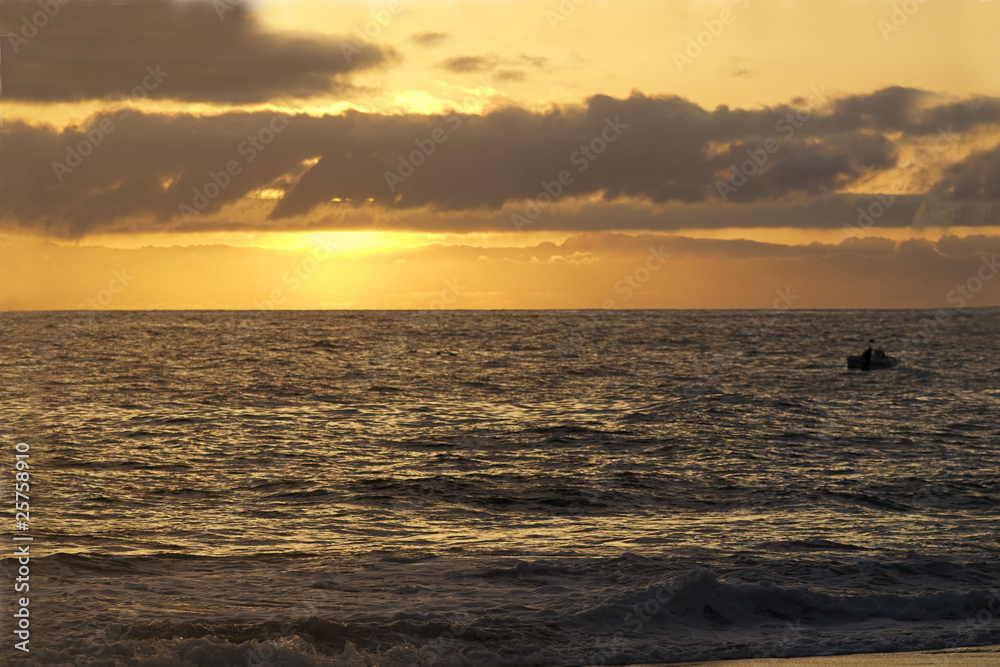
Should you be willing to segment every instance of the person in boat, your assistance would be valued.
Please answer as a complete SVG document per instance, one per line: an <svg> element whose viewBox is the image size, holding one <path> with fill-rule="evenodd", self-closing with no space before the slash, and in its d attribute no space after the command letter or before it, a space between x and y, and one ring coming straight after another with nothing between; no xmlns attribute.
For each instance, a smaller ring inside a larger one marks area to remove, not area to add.
<svg viewBox="0 0 1000 667"><path fill-rule="evenodd" d="M875 353L873 349L874 340L870 339L868 342L868 346L860 356L861 358L861 368L864 370L869 370L871 366L872 358Z"/></svg>

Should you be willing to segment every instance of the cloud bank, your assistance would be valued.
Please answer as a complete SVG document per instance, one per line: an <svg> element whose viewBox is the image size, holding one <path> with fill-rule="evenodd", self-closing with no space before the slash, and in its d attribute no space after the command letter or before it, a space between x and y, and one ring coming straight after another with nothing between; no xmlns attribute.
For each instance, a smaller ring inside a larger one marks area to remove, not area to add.
<svg viewBox="0 0 1000 667"><path fill-rule="evenodd" d="M762 109L705 108L676 96L652 97L637 93L625 99L594 95L581 105L536 112L510 106L482 115L386 115L358 112L321 116L236 112L205 116L112 111L91 119L85 126L60 129L17 121L7 126L7 187L0 208L6 226L74 237L127 223L130 230L167 229L204 224L237 203L253 211L225 223L236 227L281 229L335 214L350 226L348 211L364 219L374 207L390 227L395 218L420 209L432 229L434 216L468 216L496 229L511 230L511 211L530 216L532 228L645 229L732 225L733 211L754 217L760 226L837 226L856 217L854 188L903 168L901 152L908 145L929 145L943 175L925 197L901 194L879 219L879 225L913 225L920 211L951 224L996 224L1000 177L1000 147L974 153L961 163L955 147L966 137L987 140L1000 118L1000 98L943 99L922 91L889 87L866 96L831 99L822 96ZM582 203L568 218L557 206L533 217L529 202L544 210L548 200ZM667 206L692 206L693 226L664 213ZM783 222L767 222L768 210Z"/></svg>
<svg viewBox="0 0 1000 667"><path fill-rule="evenodd" d="M353 43L354 37L309 37L272 34L264 31L256 19L237 3L216 5L206 2L179 3L168 0L144 0L140 2L113 2L109 0L74 0L62 4L54 0L47 5L58 8L49 17L35 18L41 10L38 2L26 0L0 2L0 34L4 34L4 99L35 102L62 102L95 99L120 99L142 83L148 65L169 74L162 83L146 93L149 98L209 103L241 104L336 93L350 86L350 74L389 63L396 56L391 49L373 43L346 58L340 43Z"/></svg>

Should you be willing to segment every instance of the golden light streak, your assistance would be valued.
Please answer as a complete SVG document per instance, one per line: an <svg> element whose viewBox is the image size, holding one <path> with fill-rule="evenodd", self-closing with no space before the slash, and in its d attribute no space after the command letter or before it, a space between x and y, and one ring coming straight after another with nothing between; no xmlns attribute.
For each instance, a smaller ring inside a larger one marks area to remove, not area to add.
<svg viewBox="0 0 1000 667"><path fill-rule="evenodd" d="M283 198L286 193L284 190L273 188L264 188L255 190L247 194L247 197L266 200L278 200Z"/></svg>
<svg viewBox="0 0 1000 667"><path fill-rule="evenodd" d="M405 248L420 248L432 245L490 248L532 248L541 243L561 244L571 237L588 236L586 232L528 232L431 233L373 230L369 231L227 232L115 234L100 234L89 236L77 242L49 241L61 245L131 249L146 247L183 247L217 245L286 250L302 249L315 245L319 239L339 252L358 254L390 253ZM617 231L613 233L634 237L654 235L721 240L744 240L781 245L840 244L849 237L843 229L810 229L782 227L767 228L680 229L663 232L644 230ZM862 238L883 238L898 242L917 239L935 242L945 236L1000 236L1000 226L964 227L893 228L873 226L858 236Z"/></svg>

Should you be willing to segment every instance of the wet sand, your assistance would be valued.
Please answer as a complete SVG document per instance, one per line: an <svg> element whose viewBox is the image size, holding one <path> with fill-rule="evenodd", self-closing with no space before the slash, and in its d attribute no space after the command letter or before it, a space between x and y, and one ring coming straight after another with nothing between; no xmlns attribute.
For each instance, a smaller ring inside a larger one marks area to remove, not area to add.
<svg viewBox="0 0 1000 667"><path fill-rule="evenodd" d="M767 658L740 660L674 663L670 667L926 667L937 666L960 667L983 667L1000 665L1000 646L987 646L985 647L967 647L929 651L856 654L792 658ZM647 663L629 667L665 667L665 665Z"/></svg>

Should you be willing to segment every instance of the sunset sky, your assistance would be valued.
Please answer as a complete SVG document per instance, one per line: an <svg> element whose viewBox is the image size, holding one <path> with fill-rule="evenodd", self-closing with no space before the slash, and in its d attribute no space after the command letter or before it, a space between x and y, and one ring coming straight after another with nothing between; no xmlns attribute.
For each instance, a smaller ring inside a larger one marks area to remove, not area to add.
<svg viewBox="0 0 1000 667"><path fill-rule="evenodd" d="M769 308L790 293L794 308L946 308L960 305L953 290L964 288L963 307L1000 305L995 259L1000 243L1000 2L965 1L613 0L167 1L0 2L3 132L0 201L0 309L311 308Z"/></svg>

